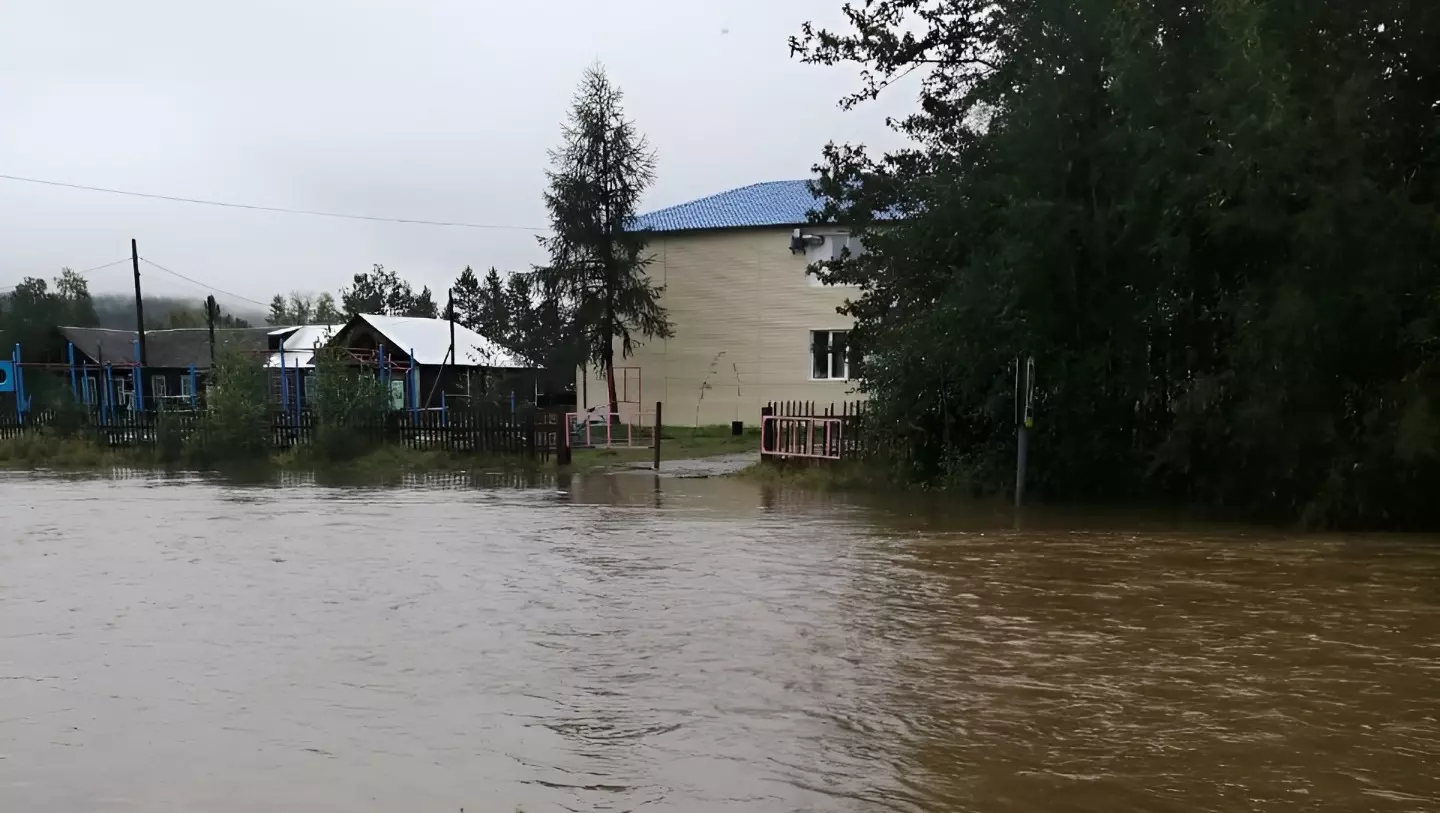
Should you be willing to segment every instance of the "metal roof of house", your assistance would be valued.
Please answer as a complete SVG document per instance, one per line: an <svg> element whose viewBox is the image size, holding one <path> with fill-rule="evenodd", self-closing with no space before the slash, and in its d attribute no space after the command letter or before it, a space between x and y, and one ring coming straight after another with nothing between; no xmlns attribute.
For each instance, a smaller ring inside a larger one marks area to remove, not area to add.
<svg viewBox="0 0 1440 813"><path fill-rule="evenodd" d="M282 341L284 367L291 370L297 366L303 368L312 368L314 355L316 348L323 346L345 326L343 325L307 325L303 326L273 330L268 335L272 336L290 334ZM277 352L270 355L266 363L267 367L281 368L282 354Z"/></svg>
<svg viewBox="0 0 1440 813"><path fill-rule="evenodd" d="M187 368L192 365L199 369L208 369L210 365L208 329L204 328L146 330L146 350L148 366L154 368ZM136 331L62 326L57 329L76 349L93 363L107 363L125 365L136 363ZM262 352L267 349L269 328L217 328L215 332L217 350L234 348L247 352Z"/></svg>
<svg viewBox="0 0 1440 813"><path fill-rule="evenodd" d="M753 184L637 216L635 222L636 228L662 232L713 229L795 226L807 223L809 212L821 203L811 192L807 180L786 180Z"/></svg>
<svg viewBox="0 0 1440 813"><path fill-rule="evenodd" d="M362 314L355 317L368 323L395 348L411 356L415 363L423 365L441 365L446 363L450 348L451 324L448 320L419 317L404 317ZM456 356L455 364L463 366L521 369L529 366L513 354L469 328L456 324L454 330Z"/></svg>

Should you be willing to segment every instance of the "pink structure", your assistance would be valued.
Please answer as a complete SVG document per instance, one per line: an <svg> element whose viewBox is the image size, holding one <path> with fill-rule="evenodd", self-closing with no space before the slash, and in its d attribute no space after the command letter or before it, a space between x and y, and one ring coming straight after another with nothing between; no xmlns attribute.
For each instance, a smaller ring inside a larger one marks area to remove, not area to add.
<svg viewBox="0 0 1440 813"><path fill-rule="evenodd" d="M613 413L602 411L592 411L583 413L565 413L564 434L572 448L607 448L617 446L631 447L636 445L635 424L632 420L624 420L621 413ZM643 436L641 445L649 445Z"/></svg>
<svg viewBox="0 0 1440 813"><path fill-rule="evenodd" d="M761 419L762 457L841 460L843 431L843 418L822 416L790 417L763 415Z"/></svg>

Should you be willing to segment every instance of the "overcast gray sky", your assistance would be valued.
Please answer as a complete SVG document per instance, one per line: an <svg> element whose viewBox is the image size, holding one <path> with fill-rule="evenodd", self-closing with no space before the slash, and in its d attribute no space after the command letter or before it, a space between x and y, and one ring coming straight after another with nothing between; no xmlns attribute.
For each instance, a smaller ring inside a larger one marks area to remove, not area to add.
<svg viewBox="0 0 1440 813"><path fill-rule="evenodd" d="M805 176L829 139L892 147L898 139L883 126L884 115L908 109L914 95L897 94L852 112L838 110L837 98L857 86L853 70L803 66L789 57L786 39L807 20L838 22L841 0L531 0L257 0L227 4L185 0L6 0L0 24L0 174L169 195L284 207L512 226L544 227L543 172L582 71L598 58L627 94L627 109L659 153L659 177L643 208L657 208L752 182ZM464 266L522 268L544 259L532 232L374 223L215 208L0 181L0 289L26 276L53 276L63 265L82 270L124 257L134 236L144 257L224 290L260 301L281 290L336 290L377 261L419 284L442 290ZM147 292L204 294L203 290L142 266ZM130 286L126 267L91 274L94 290L121 291Z"/></svg>

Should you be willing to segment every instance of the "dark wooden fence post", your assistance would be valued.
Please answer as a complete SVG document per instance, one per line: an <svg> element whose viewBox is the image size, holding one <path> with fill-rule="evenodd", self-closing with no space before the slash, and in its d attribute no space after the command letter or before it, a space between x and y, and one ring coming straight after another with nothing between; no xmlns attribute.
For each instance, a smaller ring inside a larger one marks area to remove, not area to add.
<svg viewBox="0 0 1440 813"><path fill-rule="evenodd" d="M559 420L559 427L557 431L557 466L569 466L572 461L572 452L569 423L564 412L557 413Z"/></svg>
<svg viewBox="0 0 1440 813"><path fill-rule="evenodd" d="M658 471L660 467L661 455L662 402L657 401L656 406L654 423L653 438L654 449L653 470Z"/></svg>
<svg viewBox="0 0 1440 813"><path fill-rule="evenodd" d="M532 409L527 411L525 422L525 435L526 453L529 458L533 460L537 455L536 432L536 423L535 410Z"/></svg>
<svg viewBox="0 0 1440 813"><path fill-rule="evenodd" d="M765 419L776 415L775 405L771 404L761 408L761 422L762 458L766 451L775 451L776 421Z"/></svg>

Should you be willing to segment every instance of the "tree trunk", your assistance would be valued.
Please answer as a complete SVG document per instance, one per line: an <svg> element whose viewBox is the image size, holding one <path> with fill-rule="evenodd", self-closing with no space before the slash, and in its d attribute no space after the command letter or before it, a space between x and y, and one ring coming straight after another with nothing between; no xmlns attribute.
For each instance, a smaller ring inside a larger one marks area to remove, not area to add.
<svg viewBox="0 0 1440 813"><path fill-rule="evenodd" d="M609 410L612 416L612 422L616 413L618 413L618 401L613 362L613 349L608 349L605 354L604 360L604 364L606 372L609 403Z"/></svg>

